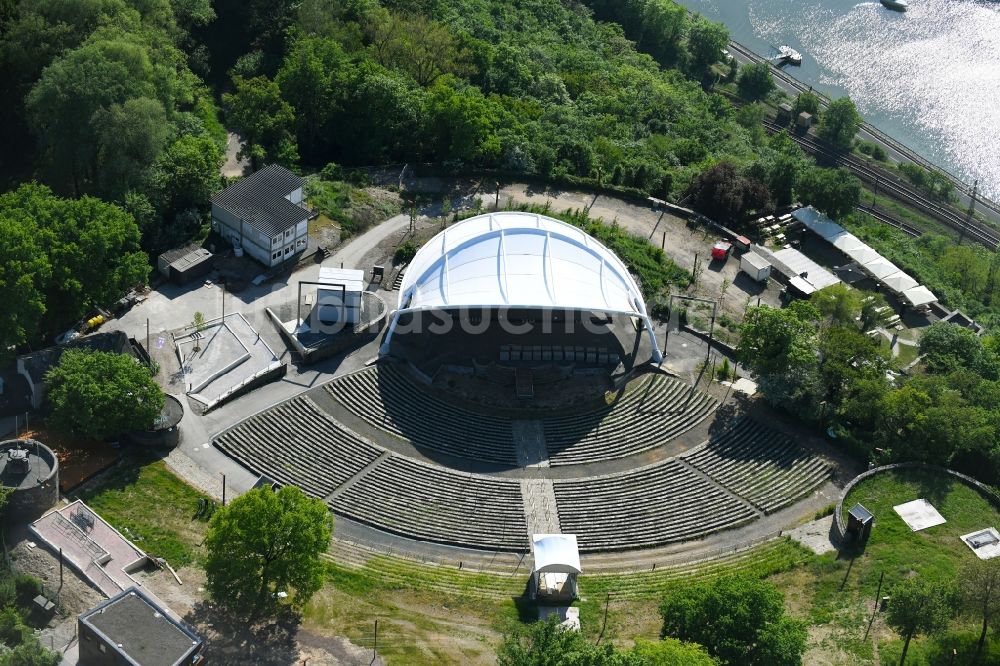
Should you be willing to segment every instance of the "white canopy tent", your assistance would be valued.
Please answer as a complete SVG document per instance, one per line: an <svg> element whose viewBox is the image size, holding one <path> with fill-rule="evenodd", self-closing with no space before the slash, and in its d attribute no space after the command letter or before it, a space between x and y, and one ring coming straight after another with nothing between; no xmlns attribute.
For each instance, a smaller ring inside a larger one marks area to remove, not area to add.
<svg viewBox="0 0 1000 666"><path fill-rule="evenodd" d="M653 360L658 363L662 357L638 286L621 260L605 246L578 228L550 217L524 212L498 212L472 217L443 230L422 247L408 266L400 290L399 301L380 352L387 355L392 336L401 315L423 311L472 308L505 308L599 312L637 317L643 324L653 351Z"/></svg>
<svg viewBox="0 0 1000 666"><path fill-rule="evenodd" d="M903 272L899 272L882 279L885 286L895 293L900 294L920 285L914 278Z"/></svg>
<svg viewBox="0 0 1000 666"><path fill-rule="evenodd" d="M572 534L533 534L532 539L532 549L534 561L534 568L532 574L532 595L553 598L576 598L577 576L582 572L576 535Z"/></svg>
<svg viewBox="0 0 1000 666"><path fill-rule="evenodd" d="M834 247L846 253L850 250L868 247L864 242L849 232L844 232L834 237L830 242Z"/></svg>
<svg viewBox="0 0 1000 666"><path fill-rule="evenodd" d="M905 291L902 296L912 307L919 307L931 304L937 301L936 297L929 289L921 285Z"/></svg>
<svg viewBox="0 0 1000 666"><path fill-rule="evenodd" d="M849 249L843 251L854 262L862 266L873 261L880 259L882 256L868 245L863 245Z"/></svg>
<svg viewBox="0 0 1000 666"><path fill-rule="evenodd" d="M900 269L894 264L880 256L879 258L865 264L863 264L863 269L877 279L882 280L889 276L900 272Z"/></svg>

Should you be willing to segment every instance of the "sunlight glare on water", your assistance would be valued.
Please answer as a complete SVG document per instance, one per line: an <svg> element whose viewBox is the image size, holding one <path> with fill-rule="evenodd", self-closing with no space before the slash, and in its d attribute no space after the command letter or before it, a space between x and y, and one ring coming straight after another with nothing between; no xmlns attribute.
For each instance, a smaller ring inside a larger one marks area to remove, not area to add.
<svg viewBox="0 0 1000 666"><path fill-rule="evenodd" d="M806 61L801 69L791 68L789 72L804 82L833 95L849 94L868 121L969 182L978 177L982 191L996 200L1000 198L1000 3L981 0L909 0L909 10L903 13L888 10L878 2L849 2L834 0L684 0L685 5L729 26L734 38L766 56L768 46L786 43L803 52Z"/></svg>

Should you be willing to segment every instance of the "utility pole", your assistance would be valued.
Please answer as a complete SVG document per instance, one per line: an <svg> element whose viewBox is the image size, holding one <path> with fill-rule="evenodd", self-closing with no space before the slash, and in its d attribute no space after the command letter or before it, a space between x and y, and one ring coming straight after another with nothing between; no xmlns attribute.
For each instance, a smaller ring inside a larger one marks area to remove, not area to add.
<svg viewBox="0 0 1000 666"><path fill-rule="evenodd" d="M961 245L967 228L971 225L974 213L978 187L978 178L974 182L973 190L971 196L970 205L965 222L961 230L958 244Z"/></svg>
<svg viewBox="0 0 1000 666"><path fill-rule="evenodd" d="M223 473L221 473L222 481L222 506L225 507L226 505L226 475Z"/></svg>
<svg viewBox="0 0 1000 666"><path fill-rule="evenodd" d="M874 209L876 205L876 197L878 191L879 179L877 175L874 186L873 195L872 208Z"/></svg>
<svg viewBox="0 0 1000 666"><path fill-rule="evenodd" d="M226 287L225 282L221 282L220 285L221 289L222 301L222 322L224 325L225 313L225 303Z"/></svg>

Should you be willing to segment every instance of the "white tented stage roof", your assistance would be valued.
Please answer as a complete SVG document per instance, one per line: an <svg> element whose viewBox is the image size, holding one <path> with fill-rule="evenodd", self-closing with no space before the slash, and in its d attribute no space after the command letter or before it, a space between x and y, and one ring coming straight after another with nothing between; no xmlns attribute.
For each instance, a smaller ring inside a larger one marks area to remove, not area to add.
<svg viewBox="0 0 1000 666"><path fill-rule="evenodd" d="M468 307L518 307L602 311L645 316L641 292L621 260L606 247L578 228L545 216L521 212L501 212L477 216L458 223L441 232L419 250L407 268L400 290L399 308L411 310Z"/></svg>
<svg viewBox="0 0 1000 666"><path fill-rule="evenodd" d="M532 547L534 559L534 571L546 573L580 574L582 570L579 555L577 537L573 534L533 534L532 539Z"/></svg>

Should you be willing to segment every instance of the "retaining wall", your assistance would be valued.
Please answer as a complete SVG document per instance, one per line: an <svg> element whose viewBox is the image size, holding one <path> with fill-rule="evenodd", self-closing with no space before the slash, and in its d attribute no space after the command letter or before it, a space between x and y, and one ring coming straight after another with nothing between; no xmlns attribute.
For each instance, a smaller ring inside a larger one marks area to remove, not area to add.
<svg viewBox="0 0 1000 666"><path fill-rule="evenodd" d="M874 468L856 476L843 490L838 500L833 518L834 535L842 542L846 539L846 526L843 522L842 514L844 501L854 487L859 483L878 474L899 469L921 469L950 475L960 480L981 493L1000 511L1000 496L989 487L969 476L940 466L914 462L892 464Z"/></svg>

